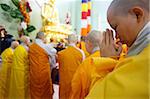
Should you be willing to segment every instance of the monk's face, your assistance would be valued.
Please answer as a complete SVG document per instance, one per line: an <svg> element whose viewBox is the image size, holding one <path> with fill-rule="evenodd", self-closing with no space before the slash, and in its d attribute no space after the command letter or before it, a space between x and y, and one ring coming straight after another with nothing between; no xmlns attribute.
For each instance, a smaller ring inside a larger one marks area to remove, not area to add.
<svg viewBox="0 0 150 99"><path fill-rule="evenodd" d="M120 14L116 15L115 13L117 13L114 9L109 9L108 11L107 18L110 25L115 31L117 36L120 39L121 43L126 44L130 47L133 43L135 40L137 36L140 31L141 27L141 25L138 19L137 20L137 16L133 13L131 13L133 14L129 13L125 15L118 15ZM121 12L117 12L119 13Z"/></svg>

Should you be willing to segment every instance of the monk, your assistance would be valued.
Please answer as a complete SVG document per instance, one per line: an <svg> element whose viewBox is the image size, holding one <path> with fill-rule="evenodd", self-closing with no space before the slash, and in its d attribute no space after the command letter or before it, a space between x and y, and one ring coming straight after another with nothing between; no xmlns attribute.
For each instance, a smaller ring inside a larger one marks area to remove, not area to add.
<svg viewBox="0 0 150 99"><path fill-rule="evenodd" d="M85 42L85 37L83 36L82 35L81 40L79 44L79 48L83 50L85 54L86 58L87 57L90 55L86 49Z"/></svg>
<svg viewBox="0 0 150 99"><path fill-rule="evenodd" d="M84 52L80 49L76 47L76 44L78 39L77 35L73 34L72 34L68 36L68 40L69 44L68 48L66 48L66 49L59 52L58 55L59 71L60 76L60 80L59 85L60 85L59 90L59 98L62 99L69 99L70 91L71 93L71 81L73 77L73 76L76 71L78 67L85 58L85 56Z"/></svg>
<svg viewBox="0 0 150 99"><path fill-rule="evenodd" d="M94 30L90 32L85 39L85 46L88 53L90 53L90 56L87 56L89 57L85 59L79 66L72 80L71 85L72 90L71 91L70 99L84 99L84 98L88 93L90 88L91 80L90 81L91 77L90 76L91 72L93 69L91 65L91 61L90 63L92 57L100 57L100 53L99 42L98 44L100 37L99 39L100 35L101 32Z"/></svg>
<svg viewBox="0 0 150 99"><path fill-rule="evenodd" d="M51 53L50 47L45 44L44 42L45 38L45 34L42 32L38 32L36 38L35 43L34 43L30 46L29 53L30 70L30 89L31 99L52 99L53 91L52 81L51 78L50 65L49 56L50 58L52 51Z"/></svg>
<svg viewBox="0 0 150 99"><path fill-rule="evenodd" d="M29 85L29 74L28 76L29 68L28 53L29 48L28 50L28 45L30 42L30 41L29 37L25 36L22 36L20 40L21 40L22 43L14 50L13 61L11 69L10 82L9 95L9 99L13 99L11 98L18 99L29 99L29 87L28 89Z"/></svg>
<svg viewBox="0 0 150 99"><path fill-rule="evenodd" d="M90 91L86 99L98 99L96 98L103 99L148 99L149 97L149 93L148 86L149 84L148 79L149 71L148 73L149 66L150 56L149 58L150 42L150 15L149 4L149 0L113 0L108 10L108 21L112 28L115 30L121 41L121 43L126 43L129 48L127 55L127 57L123 60L118 62L116 65L115 69L101 81L97 81ZM108 57L116 55L117 53L114 47L113 40L112 31L109 31L104 34L104 39L102 42L103 49L101 49L101 55L105 57Z"/></svg>
<svg viewBox="0 0 150 99"><path fill-rule="evenodd" d="M8 97L9 86L10 78L11 68L13 60L13 54L15 49L19 44L17 41L13 41L12 40L11 45L9 48L5 49L3 53L1 54L2 60L2 67L0 71L0 99L7 99Z"/></svg>

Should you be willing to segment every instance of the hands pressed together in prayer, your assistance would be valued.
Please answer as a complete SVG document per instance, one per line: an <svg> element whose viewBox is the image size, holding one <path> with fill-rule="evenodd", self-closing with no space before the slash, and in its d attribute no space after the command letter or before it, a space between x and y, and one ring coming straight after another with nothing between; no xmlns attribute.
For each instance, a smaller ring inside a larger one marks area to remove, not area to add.
<svg viewBox="0 0 150 99"><path fill-rule="evenodd" d="M105 29L107 30L103 32L103 40L99 42L100 47L101 57L118 57L120 54L122 50L122 44L118 41L115 41L117 40L118 40L118 38L116 38L116 40L114 38L113 35L113 31L109 29Z"/></svg>

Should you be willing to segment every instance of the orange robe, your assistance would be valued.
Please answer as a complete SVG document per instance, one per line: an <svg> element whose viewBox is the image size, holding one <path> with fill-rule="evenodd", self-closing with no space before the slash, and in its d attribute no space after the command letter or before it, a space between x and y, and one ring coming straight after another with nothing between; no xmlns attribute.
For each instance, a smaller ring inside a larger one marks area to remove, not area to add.
<svg viewBox="0 0 150 99"><path fill-rule="evenodd" d="M30 70L30 89L31 99L52 99L53 92L51 76L50 69L50 65L48 55L45 50L38 45L34 43L34 44L31 45L29 50L29 54Z"/></svg>
<svg viewBox="0 0 150 99"><path fill-rule="evenodd" d="M68 99L70 94L71 88L71 81L73 76L76 71L76 70L81 63L82 61L83 56L82 55L80 51L79 51L75 48L71 46L70 45L67 49L63 50L58 53L58 59L59 67L60 79L59 86L60 84L59 91L59 98L62 99Z"/></svg>
<svg viewBox="0 0 150 99"><path fill-rule="evenodd" d="M93 69L90 61L92 57L100 57L100 53L101 52L97 51L91 55L82 62L82 65L81 63L76 72L77 73L75 73L71 83L71 94L70 99L84 99L84 97L88 94L90 85L91 83L91 78L90 76L91 72Z"/></svg>
<svg viewBox="0 0 150 99"><path fill-rule="evenodd" d="M100 55L98 51L96 52L90 56L85 60L84 61L77 70L77 72L76 72L72 81L72 88L71 95L70 99L84 99L88 94L90 90L93 86L97 80L102 80L108 73L112 71L115 66L116 65L111 63L116 63L117 61L113 59L109 58L104 59L97 56L101 56ZM101 61L98 60L100 59Z"/></svg>
<svg viewBox="0 0 150 99"><path fill-rule="evenodd" d="M2 67L0 71L0 99L7 99L8 97L9 86L10 78L11 68L13 60L13 49L12 48L8 48L5 50L4 51L1 55L2 59Z"/></svg>

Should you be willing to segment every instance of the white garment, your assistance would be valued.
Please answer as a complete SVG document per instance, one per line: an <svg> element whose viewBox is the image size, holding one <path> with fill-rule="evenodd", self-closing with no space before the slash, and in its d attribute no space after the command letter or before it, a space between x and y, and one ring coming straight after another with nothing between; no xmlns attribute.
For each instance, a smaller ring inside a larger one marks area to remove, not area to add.
<svg viewBox="0 0 150 99"><path fill-rule="evenodd" d="M128 54L128 56L131 56L138 55L142 50L148 46L149 43L150 45L150 21L149 21L140 32L137 37L135 41L129 49Z"/></svg>
<svg viewBox="0 0 150 99"><path fill-rule="evenodd" d="M76 46L74 43L70 43L69 46L71 46L75 48L79 51L81 52L82 56L82 61L86 58L85 55L84 51L80 49L77 47Z"/></svg>
<svg viewBox="0 0 150 99"><path fill-rule="evenodd" d="M95 53L96 51L100 51L100 48L99 47L95 47L94 49L93 47L92 53Z"/></svg>
<svg viewBox="0 0 150 99"><path fill-rule="evenodd" d="M45 50L47 53L49 57L49 59L51 66L51 70L56 67L56 56L57 50L53 48L50 44L45 44L42 40L38 39L37 40L36 38L35 43Z"/></svg>

